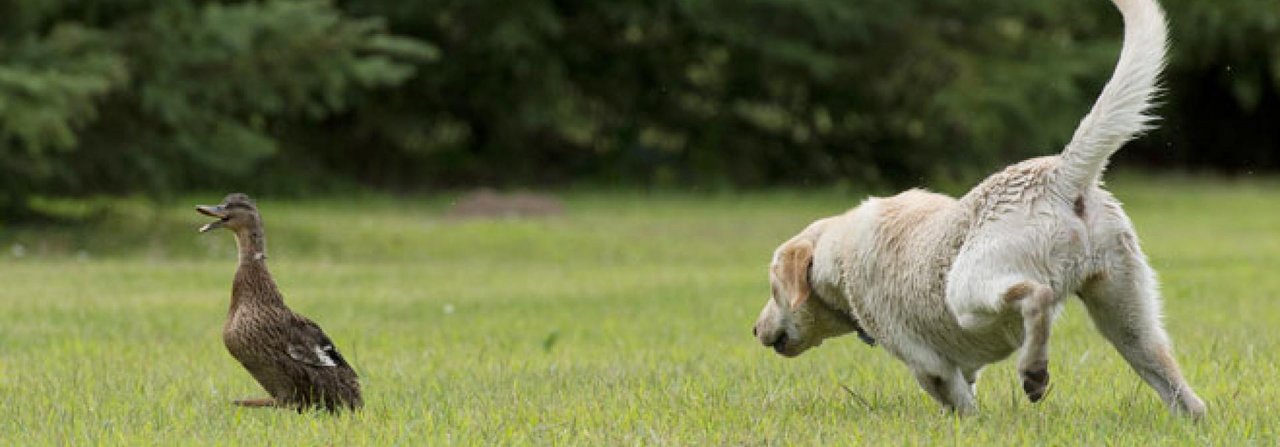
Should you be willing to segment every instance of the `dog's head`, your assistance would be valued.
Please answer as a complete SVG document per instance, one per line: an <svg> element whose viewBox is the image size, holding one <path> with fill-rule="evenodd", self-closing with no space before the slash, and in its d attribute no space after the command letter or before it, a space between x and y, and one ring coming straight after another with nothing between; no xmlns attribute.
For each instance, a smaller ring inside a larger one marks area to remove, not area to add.
<svg viewBox="0 0 1280 447"><path fill-rule="evenodd" d="M832 308L821 299L815 299L811 279L811 273L814 260L815 240L803 234L785 243L776 250L769 268L771 295L754 326L753 333L762 344L787 357L794 357L813 347L820 345L824 339L848 333L857 327L849 317Z"/></svg>

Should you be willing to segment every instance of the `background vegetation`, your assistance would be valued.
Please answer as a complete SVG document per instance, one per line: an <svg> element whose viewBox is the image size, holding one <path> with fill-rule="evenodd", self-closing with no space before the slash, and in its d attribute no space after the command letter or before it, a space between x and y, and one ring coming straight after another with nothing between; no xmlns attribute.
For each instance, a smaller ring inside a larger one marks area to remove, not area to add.
<svg viewBox="0 0 1280 447"><path fill-rule="evenodd" d="M336 0L0 0L0 445L95 444L479 445L994 444L1264 445L1277 439L1277 315L1280 187L1260 174L1242 180L1108 175L1132 214L1164 284L1168 323L1187 377L1210 405L1210 418L1198 425L1172 418L1070 302L1053 336L1054 390L1041 405L1026 404L1010 363L992 365L979 386L983 414L967 421L943 416L893 359L850 338L836 340L796 360L781 360L750 338L749 329L768 289L763 267L770 249L815 218L840 212L871 192L921 185L953 193L1009 161L1057 151L1092 101L1116 61L1120 19L1104 0L612 0ZM1174 41L1161 129L1122 150L1118 164L1141 168L1261 174L1280 166L1280 10L1273 0L1167 0ZM230 235L194 233L204 219L189 208L235 190L256 195L269 225L272 267L291 305L321 322L362 375L369 408L339 417L232 408L228 400L262 393L218 343L233 267ZM446 217L460 190L477 186L552 187L565 199L563 213L540 218L462 220Z"/></svg>
<svg viewBox="0 0 1280 447"><path fill-rule="evenodd" d="M1276 182L1227 183L1171 178L1138 181L1113 178L1114 191L1126 202L1163 283L1167 323L1186 376L1209 405L1209 417L1198 425L1169 416L1155 395L1093 329L1079 300L1069 300L1052 337L1053 391L1038 405L1025 402L1012 360L989 366L979 385L982 415L961 421L942 414L897 361L851 336L834 339L796 359L783 359L751 338L750 328L768 293L765 271L769 250L814 218L838 212L861 198L862 193L780 192L723 195L580 193L567 195L565 215L529 220L451 220L441 216L453 197L409 201L382 196L316 200L262 200L273 270L290 305L321 323L362 376L368 407L359 414L339 417L231 407L230 399L263 395L258 385L227 354L219 341L235 261L231 234L194 232L206 219L184 206L155 209L141 202L110 201L116 219L85 234L79 255L38 256L62 239L44 233L40 243L25 237L27 254L0 253L0 445L901 445L1270 445L1280 434L1275 402L1280 398L1280 335L1275 303L1280 293L1280 205ZM218 199L212 195L180 200L193 203Z"/></svg>
<svg viewBox="0 0 1280 447"><path fill-rule="evenodd" d="M29 212L31 198L143 193L156 199L208 188L296 194L354 187L412 191L436 186L589 184L721 187L847 184L881 186L966 183L1009 161L1058 150L1103 83L1117 55L1121 26L1108 1L912 0L831 1L821 0L680 0L588 2L557 0L344 0L197 1L193 0L6 0L0 3L0 215L14 218ZM1163 128L1122 153L1121 162L1135 165L1235 172L1272 171L1280 161L1280 11L1272 0L1166 0L1174 37Z"/></svg>

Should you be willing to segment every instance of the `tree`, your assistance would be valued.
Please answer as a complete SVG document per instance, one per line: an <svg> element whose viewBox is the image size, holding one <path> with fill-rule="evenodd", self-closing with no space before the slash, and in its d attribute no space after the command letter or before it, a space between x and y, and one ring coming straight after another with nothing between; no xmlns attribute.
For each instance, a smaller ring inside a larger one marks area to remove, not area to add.
<svg viewBox="0 0 1280 447"><path fill-rule="evenodd" d="M159 196L188 188L251 181L254 168L280 152L278 136L288 127L308 123L312 125L364 101L371 90L402 84L437 53L425 42L388 34L381 19L349 17L327 2L303 0L272 0L224 4L195 1L68 3L39 8L34 1L10 8L35 13L7 16L27 29L7 35L0 45L5 64L0 66L0 172L6 192L0 203L12 213L25 207L24 199L33 192L61 194L144 192Z"/></svg>
<svg viewBox="0 0 1280 447"><path fill-rule="evenodd" d="M12 0L0 8L0 208L17 209L33 194L147 193L153 197L193 188L248 188L303 192L337 183L401 189L447 186L587 183L744 187L846 183L882 187L966 185L1013 160L1057 152L1092 102L1114 66L1121 39L1121 19L1109 2L973 0L622 0L598 3L563 0L342 0L335 4L310 0L215 1L175 0ZM1119 162L1168 167L1280 171L1280 133L1274 125L1280 113L1280 12L1272 0L1166 1L1174 35L1163 127L1120 152Z"/></svg>

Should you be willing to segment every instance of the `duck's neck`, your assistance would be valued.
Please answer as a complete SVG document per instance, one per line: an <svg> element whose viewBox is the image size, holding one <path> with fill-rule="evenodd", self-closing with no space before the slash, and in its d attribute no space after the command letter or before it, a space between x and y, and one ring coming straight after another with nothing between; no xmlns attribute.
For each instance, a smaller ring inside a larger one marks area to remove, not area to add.
<svg viewBox="0 0 1280 447"><path fill-rule="evenodd" d="M282 304L283 300L267 267L265 232L260 225L253 228L236 231L236 238L239 256L239 265L234 279L230 312L234 313L241 305L250 304Z"/></svg>

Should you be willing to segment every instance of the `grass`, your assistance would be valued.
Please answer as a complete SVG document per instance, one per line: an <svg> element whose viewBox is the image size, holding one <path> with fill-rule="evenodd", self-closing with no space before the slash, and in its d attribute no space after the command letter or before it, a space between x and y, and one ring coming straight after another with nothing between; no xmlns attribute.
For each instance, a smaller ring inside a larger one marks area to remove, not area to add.
<svg viewBox="0 0 1280 447"><path fill-rule="evenodd" d="M980 416L961 420L941 413L894 359L847 336L794 359L782 359L754 342L749 330L768 290L763 269L772 248L811 220L856 205L857 195L825 192L729 195L569 193L564 216L532 220L452 221L441 217L451 197L368 197L259 204L267 221L272 269L293 308L319 321L362 375L368 405L362 413L334 416L231 407L229 400L264 394L226 353L219 340L234 266L234 244L229 233L197 235L195 228L206 221L185 203L159 209L135 201L51 202L42 205L69 215L91 215L98 205L112 210L84 227L0 227L0 445L93 444L123 445L262 444L313 445L673 444L686 445L762 444L865 445L878 444L1269 445L1278 439L1280 323L1280 184L1269 180L1238 182L1157 177L1121 180L1112 187L1128 207L1165 287L1167 321L1186 375L1210 406L1210 417L1198 425L1174 417L1092 328L1079 302L1071 301L1052 338L1053 390L1044 402L1032 406L1022 397L1011 360L990 366L979 385ZM216 202L221 196L208 195L190 201Z"/></svg>

